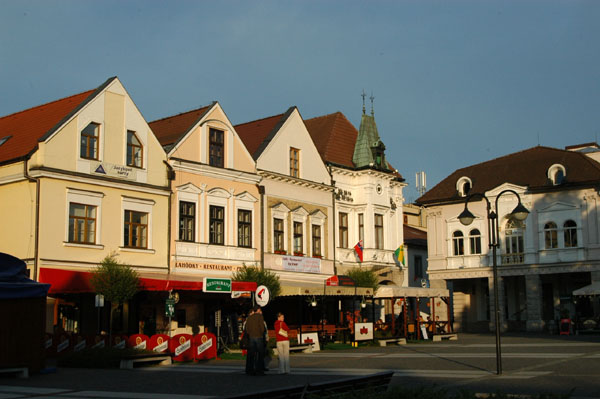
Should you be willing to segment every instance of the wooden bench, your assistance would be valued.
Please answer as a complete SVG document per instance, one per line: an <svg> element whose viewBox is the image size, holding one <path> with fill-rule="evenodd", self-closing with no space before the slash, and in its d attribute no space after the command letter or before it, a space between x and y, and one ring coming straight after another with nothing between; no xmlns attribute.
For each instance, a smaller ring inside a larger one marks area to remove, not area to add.
<svg viewBox="0 0 600 399"><path fill-rule="evenodd" d="M383 372L365 376L342 379L314 384L299 385L278 389L266 391L254 392L228 397L230 399L270 398L287 398L298 399L308 397L337 397L351 392L357 397L379 392L385 392L393 376L394 372Z"/></svg>
<svg viewBox="0 0 600 399"><path fill-rule="evenodd" d="M120 361L120 369L133 369L136 364L151 364L168 365L172 364L172 360L170 354L156 353L150 353L146 354L138 354L126 356L122 357Z"/></svg>
<svg viewBox="0 0 600 399"><path fill-rule="evenodd" d="M401 345L406 345L407 343L406 339L404 338L392 338L390 339L379 339L378 341L380 346L384 347L385 346L390 343L395 343Z"/></svg>
<svg viewBox="0 0 600 399"><path fill-rule="evenodd" d="M433 335L433 340L434 342L438 342L444 340L458 340L458 338L457 334L453 333L449 333L451 334L439 334Z"/></svg>
<svg viewBox="0 0 600 399"><path fill-rule="evenodd" d="M28 378L29 376L29 369L26 367L15 367L11 368L0 368L0 374L11 374L16 376L19 378Z"/></svg>

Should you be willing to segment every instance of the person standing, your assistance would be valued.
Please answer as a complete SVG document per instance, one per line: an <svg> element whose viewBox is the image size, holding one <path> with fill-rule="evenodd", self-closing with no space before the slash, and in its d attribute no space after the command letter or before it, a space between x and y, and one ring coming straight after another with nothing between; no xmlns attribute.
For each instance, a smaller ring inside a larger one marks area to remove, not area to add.
<svg viewBox="0 0 600 399"><path fill-rule="evenodd" d="M285 322L283 313L279 312L277 315L277 320L275 321L274 328L276 335L277 346L279 363L279 374L289 374L290 372L289 347L290 347L288 334L289 328Z"/></svg>
<svg viewBox="0 0 600 399"><path fill-rule="evenodd" d="M253 313L247 318L245 329L249 339L249 345L246 363L246 373L250 375L264 375L264 344L265 324L260 305L256 305L253 310Z"/></svg>

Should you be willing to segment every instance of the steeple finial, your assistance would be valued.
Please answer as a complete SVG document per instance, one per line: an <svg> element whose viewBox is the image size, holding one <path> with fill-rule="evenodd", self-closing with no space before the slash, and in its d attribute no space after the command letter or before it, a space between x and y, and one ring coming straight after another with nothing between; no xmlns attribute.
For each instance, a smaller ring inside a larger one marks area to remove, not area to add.
<svg viewBox="0 0 600 399"><path fill-rule="evenodd" d="M371 116L374 116L374 111L373 102L375 98L373 95L373 92L371 92L370 101L371 99Z"/></svg>
<svg viewBox="0 0 600 399"><path fill-rule="evenodd" d="M366 111L365 108L365 100L366 94L364 88L361 95L361 96L363 100L363 106L362 111L364 115Z"/></svg>

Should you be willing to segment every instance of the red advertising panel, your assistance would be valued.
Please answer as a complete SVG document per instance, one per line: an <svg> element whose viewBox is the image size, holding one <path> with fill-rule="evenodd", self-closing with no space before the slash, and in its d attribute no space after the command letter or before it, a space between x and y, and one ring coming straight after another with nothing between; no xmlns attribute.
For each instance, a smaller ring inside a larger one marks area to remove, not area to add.
<svg viewBox="0 0 600 399"><path fill-rule="evenodd" d="M162 353L168 351L169 347L168 347L170 339L168 335L164 334L154 334L149 340L148 347L147 349L157 352Z"/></svg>
<svg viewBox="0 0 600 399"><path fill-rule="evenodd" d="M205 360L209 359L216 358L217 354L217 350L216 335L209 333L202 333L195 336L193 340L194 354L195 360Z"/></svg>
<svg viewBox="0 0 600 399"><path fill-rule="evenodd" d="M60 356L67 352L69 352L72 346L72 342L71 338L68 334L64 333L61 333L54 337L55 353Z"/></svg>
<svg viewBox="0 0 600 399"><path fill-rule="evenodd" d="M127 335L113 335L112 340L112 347L119 349L125 349L127 340L128 339Z"/></svg>
<svg viewBox="0 0 600 399"><path fill-rule="evenodd" d="M169 350L173 355L173 361L177 361L179 362L186 361L190 361L194 359L194 355L192 338L193 338L191 334L178 334L173 336L169 342Z"/></svg>
<svg viewBox="0 0 600 399"><path fill-rule="evenodd" d="M93 335L88 337L88 347L92 349L96 349L105 348L107 345L108 340L108 336L106 335Z"/></svg>
<svg viewBox="0 0 600 399"><path fill-rule="evenodd" d="M147 335L141 334L135 334L130 336L127 342L127 346L128 348L132 348L140 350L146 350L148 346L149 337Z"/></svg>
<svg viewBox="0 0 600 399"><path fill-rule="evenodd" d="M73 336L72 334L73 346L73 351L77 352L82 350L86 348L88 343L85 337L78 334L74 334Z"/></svg>

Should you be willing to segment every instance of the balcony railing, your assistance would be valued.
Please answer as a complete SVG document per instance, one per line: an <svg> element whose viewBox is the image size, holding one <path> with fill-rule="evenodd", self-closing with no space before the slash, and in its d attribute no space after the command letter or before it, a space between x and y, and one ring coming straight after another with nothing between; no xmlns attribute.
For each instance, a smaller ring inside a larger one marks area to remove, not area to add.
<svg viewBox="0 0 600 399"><path fill-rule="evenodd" d="M504 254L500 256L502 256L502 260L501 261L502 265L517 264L523 264L524 262L524 253L512 253L510 254Z"/></svg>

